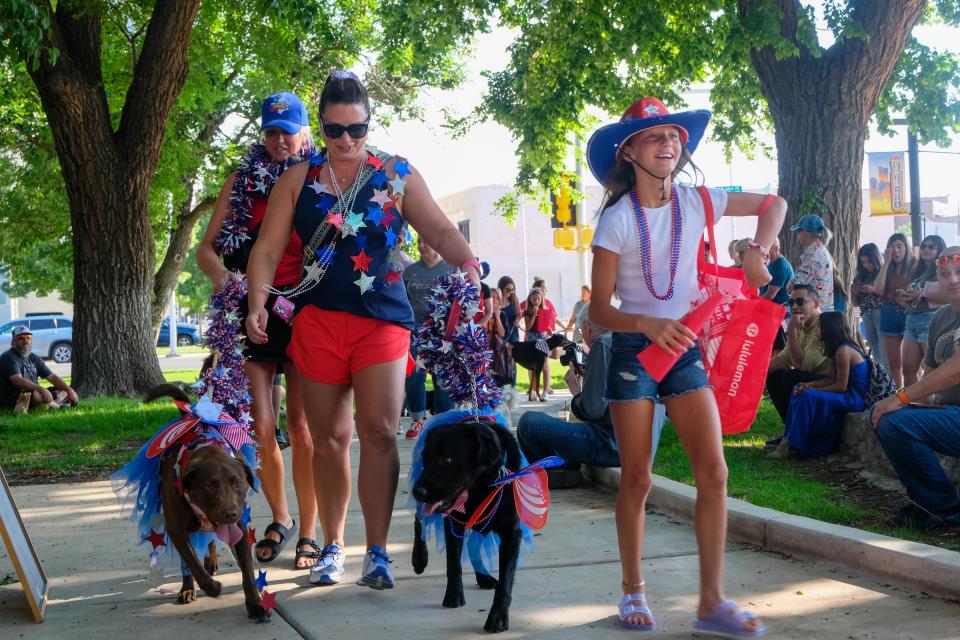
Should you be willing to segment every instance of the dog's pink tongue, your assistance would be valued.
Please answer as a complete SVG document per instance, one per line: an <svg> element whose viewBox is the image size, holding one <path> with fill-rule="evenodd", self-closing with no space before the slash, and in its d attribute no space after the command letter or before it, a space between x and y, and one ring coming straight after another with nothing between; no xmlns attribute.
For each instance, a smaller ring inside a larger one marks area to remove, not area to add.
<svg viewBox="0 0 960 640"><path fill-rule="evenodd" d="M425 518L433 514L442 503L442 501L438 501L430 504L425 504L423 514Z"/></svg>

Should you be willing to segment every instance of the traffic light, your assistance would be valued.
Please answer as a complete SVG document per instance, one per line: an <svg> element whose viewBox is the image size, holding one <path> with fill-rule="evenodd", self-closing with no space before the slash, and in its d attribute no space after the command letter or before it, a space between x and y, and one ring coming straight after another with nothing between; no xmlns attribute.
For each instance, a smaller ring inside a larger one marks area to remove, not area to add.
<svg viewBox="0 0 960 640"><path fill-rule="evenodd" d="M576 225L576 209L572 201L571 194L571 189L575 187L575 180L569 180L570 187L565 185L550 193L551 207L551 226L556 229L561 229L566 226Z"/></svg>

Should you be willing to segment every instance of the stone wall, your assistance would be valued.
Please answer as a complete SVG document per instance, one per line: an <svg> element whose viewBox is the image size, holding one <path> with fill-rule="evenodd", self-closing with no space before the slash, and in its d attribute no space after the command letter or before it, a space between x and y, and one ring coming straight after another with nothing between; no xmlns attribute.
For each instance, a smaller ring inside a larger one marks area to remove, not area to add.
<svg viewBox="0 0 960 640"><path fill-rule="evenodd" d="M896 475L877 439L866 412L848 414L845 419L840 443L836 453L852 458L862 468L862 472L867 478L880 480L879 484L890 486L890 479L899 484ZM960 486L960 458L939 456L949 477Z"/></svg>

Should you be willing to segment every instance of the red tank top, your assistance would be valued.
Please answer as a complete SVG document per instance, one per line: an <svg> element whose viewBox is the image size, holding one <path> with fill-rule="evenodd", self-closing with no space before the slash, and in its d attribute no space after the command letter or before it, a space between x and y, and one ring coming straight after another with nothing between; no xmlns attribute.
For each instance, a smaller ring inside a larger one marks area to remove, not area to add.
<svg viewBox="0 0 960 640"><path fill-rule="evenodd" d="M277 266L273 283L274 288L298 283L300 281L302 265L302 250L303 244L296 230L292 229L289 242ZM267 198L254 198L251 209L251 218L248 224L248 229L257 229L263 220L268 202Z"/></svg>

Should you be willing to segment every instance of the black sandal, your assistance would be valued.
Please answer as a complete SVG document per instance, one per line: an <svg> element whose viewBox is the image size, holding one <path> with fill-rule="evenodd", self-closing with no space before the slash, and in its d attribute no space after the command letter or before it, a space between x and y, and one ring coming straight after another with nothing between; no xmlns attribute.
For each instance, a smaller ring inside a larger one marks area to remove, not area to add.
<svg viewBox="0 0 960 640"><path fill-rule="evenodd" d="M321 548L314 539L306 538L301 538L297 541L296 548L297 550L295 555L294 566L294 570L309 570L315 565L321 554ZM314 563L307 566L299 566L298 561L303 558L312 558ZM315 551L301 551L300 547L312 547Z"/></svg>
<svg viewBox="0 0 960 640"><path fill-rule="evenodd" d="M254 549L266 548L271 551L271 555L265 558L260 557L257 553L254 554L259 561L264 563L273 561L282 551L290 535L291 531L296 525L295 519L288 528L275 521L268 525L264 533L264 538L257 542ZM275 541L265 536L270 533L275 533L280 537L280 541Z"/></svg>

